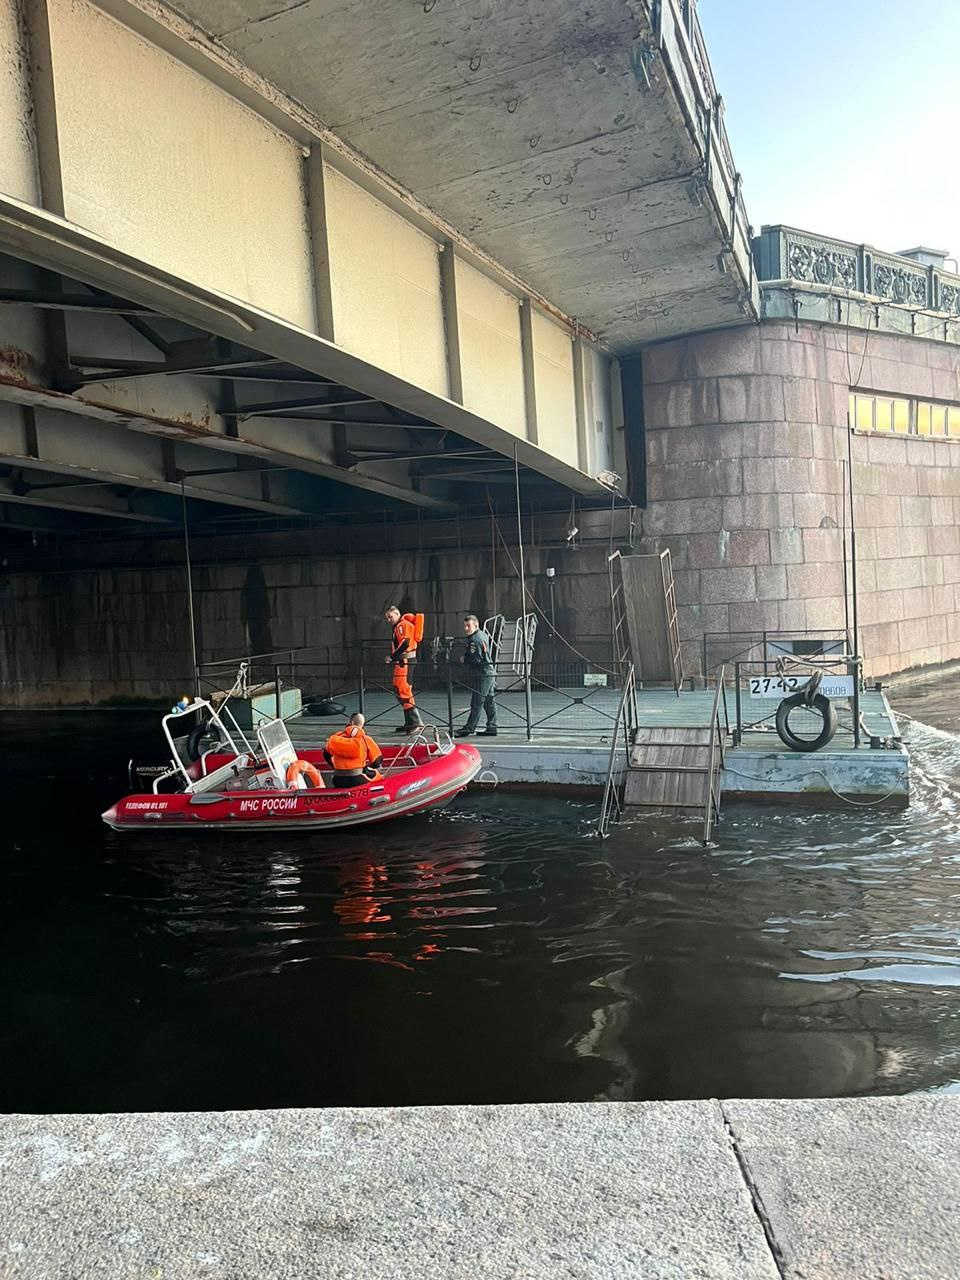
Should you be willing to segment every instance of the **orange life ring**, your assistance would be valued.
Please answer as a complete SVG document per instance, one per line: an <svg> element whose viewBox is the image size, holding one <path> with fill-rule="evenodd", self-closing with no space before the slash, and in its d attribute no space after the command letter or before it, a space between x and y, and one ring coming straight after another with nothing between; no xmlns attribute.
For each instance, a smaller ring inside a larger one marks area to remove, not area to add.
<svg viewBox="0 0 960 1280"><path fill-rule="evenodd" d="M320 773L312 763L301 759L297 759L289 765L286 771L286 783L291 786L300 775L305 776L310 786L315 789L323 789L325 784Z"/></svg>

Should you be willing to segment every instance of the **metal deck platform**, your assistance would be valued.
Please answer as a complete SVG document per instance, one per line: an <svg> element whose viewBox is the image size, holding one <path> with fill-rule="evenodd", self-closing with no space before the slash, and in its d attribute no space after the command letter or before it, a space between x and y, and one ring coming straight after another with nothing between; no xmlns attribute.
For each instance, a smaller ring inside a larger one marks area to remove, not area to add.
<svg viewBox="0 0 960 1280"><path fill-rule="evenodd" d="M745 725L767 715L766 723L745 731L741 745L727 748L723 799L768 799L903 804L908 803L908 754L901 745L871 749L870 738L888 740L899 738L899 727L883 692L870 690L861 696L861 709L866 732L859 748L854 745L849 714L841 703L841 727L831 744L815 754L790 752L773 729L774 703L750 703L744 698L743 717ZM552 693L533 693L533 735L527 739L523 691L499 694L500 727L497 739L478 736L474 741L482 753L488 780L511 784L537 784L598 787L605 781L619 695L619 690L571 688ZM700 727L709 725L713 698L712 689L683 690L678 696L672 689L649 688L637 690L640 726ZM389 740L402 715L389 693L368 693L364 704L372 737ZM337 718L304 717L289 723L292 741L303 746L321 744L339 723ZM418 694L418 704L425 719L447 727L448 707L445 693ZM470 699L459 690L453 700L454 725L464 724ZM732 697L727 698L731 724L735 719ZM353 702L345 704L349 712L357 709Z"/></svg>

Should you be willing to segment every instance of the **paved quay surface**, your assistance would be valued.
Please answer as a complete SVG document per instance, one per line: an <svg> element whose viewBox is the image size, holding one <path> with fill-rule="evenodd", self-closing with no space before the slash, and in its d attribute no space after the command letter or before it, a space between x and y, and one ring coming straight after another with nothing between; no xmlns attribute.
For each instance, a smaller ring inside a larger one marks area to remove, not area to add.
<svg viewBox="0 0 960 1280"><path fill-rule="evenodd" d="M893 1099L561 1104L403 1109L299 1110L211 1113L0 1117L0 1277L101 1277L178 1280L184 1277L314 1277L335 1280L473 1280L620 1280L950 1280L960 1273L960 1099L945 1095Z"/></svg>

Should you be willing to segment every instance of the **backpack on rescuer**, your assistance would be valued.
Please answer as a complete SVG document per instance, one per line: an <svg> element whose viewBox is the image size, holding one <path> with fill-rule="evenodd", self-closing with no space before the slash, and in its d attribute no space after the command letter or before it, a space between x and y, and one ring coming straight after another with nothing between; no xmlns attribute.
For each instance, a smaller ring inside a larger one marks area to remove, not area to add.
<svg viewBox="0 0 960 1280"><path fill-rule="evenodd" d="M402 619L412 625L414 630L414 642L417 646L422 642L424 633L425 617L423 613L419 613L413 614L407 613L402 615Z"/></svg>

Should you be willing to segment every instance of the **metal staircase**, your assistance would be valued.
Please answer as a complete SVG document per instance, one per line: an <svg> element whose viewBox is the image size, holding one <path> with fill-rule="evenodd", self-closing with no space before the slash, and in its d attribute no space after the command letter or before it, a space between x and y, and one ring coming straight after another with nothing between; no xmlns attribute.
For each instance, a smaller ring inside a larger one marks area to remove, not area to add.
<svg viewBox="0 0 960 1280"><path fill-rule="evenodd" d="M703 843L708 844L720 813L725 742L729 730L722 668L717 679L710 722L704 725L678 725L636 726L626 737L626 761L620 761L624 779L622 800L615 779L620 736L619 731L611 748L610 763L598 830L601 835L608 834L610 825L625 809L635 808L703 815Z"/></svg>

